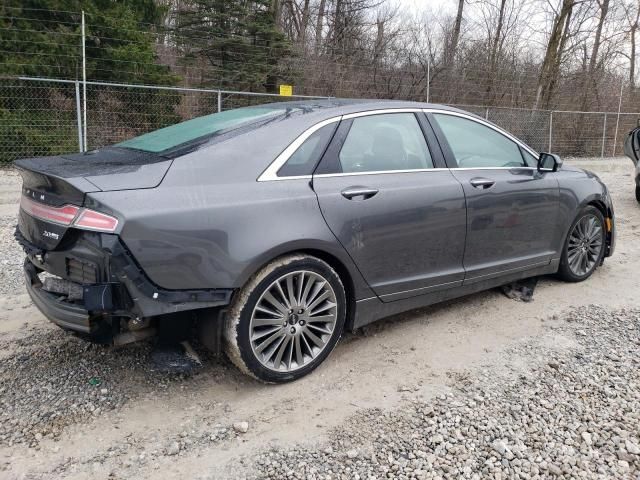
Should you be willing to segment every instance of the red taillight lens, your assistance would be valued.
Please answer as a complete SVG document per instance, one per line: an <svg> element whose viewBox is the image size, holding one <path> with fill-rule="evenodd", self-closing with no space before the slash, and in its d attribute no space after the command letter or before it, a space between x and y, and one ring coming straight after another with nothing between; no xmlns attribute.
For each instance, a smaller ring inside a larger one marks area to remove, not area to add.
<svg viewBox="0 0 640 480"><path fill-rule="evenodd" d="M59 207L55 207L36 202L25 196L21 197L20 207L27 213L32 216L40 219L67 226L71 224L76 216L80 208L72 205L66 205Z"/></svg>
<svg viewBox="0 0 640 480"><path fill-rule="evenodd" d="M95 211L88 209L82 209L81 213L75 221L74 226L78 228L92 230L107 232L114 232L118 224L118 220L111 216Z"/></svg>
<svg viewBox="0 0 640 480"><path fill-rule="evenodd" d="M117 218L92 210L71 205L66 205L59 207L55 207L34 201L28 197L23 195L20 204L21 209L31 216L43 220L65 226L72 226L83 229L107 232L114 232L118 224Z"/></svg>

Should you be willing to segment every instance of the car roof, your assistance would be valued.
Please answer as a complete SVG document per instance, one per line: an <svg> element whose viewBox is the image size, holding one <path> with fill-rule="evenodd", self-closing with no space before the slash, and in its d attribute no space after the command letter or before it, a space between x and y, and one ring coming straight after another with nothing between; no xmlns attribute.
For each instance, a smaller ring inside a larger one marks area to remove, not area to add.
<svg viewBox="0 0 640 480"><path fill-rule="evenodd" d="M302 110L306 113L325 113L327 118L354 113L377 110L390 109L434 109L468 113L456 108L444 105L412 101L398 100L362 99L356 99L329 98L325 99L298 100L283 102L276 102L263 105L264 106L278 106L286 108L298 109Z"/></svg>
<svg viewBox="0 0 640 480"><path fill-rule="evenodd" d="M306 128L324 120L350 114L389 109L431 109L463 113L481 119L477 115L457 108L439 104L399 100L361 99L348 99L331 98L327 99L297 100L295 101L275 102L259 106L289 108L297 112L283 121L294 123L299 127Z"/></svg>

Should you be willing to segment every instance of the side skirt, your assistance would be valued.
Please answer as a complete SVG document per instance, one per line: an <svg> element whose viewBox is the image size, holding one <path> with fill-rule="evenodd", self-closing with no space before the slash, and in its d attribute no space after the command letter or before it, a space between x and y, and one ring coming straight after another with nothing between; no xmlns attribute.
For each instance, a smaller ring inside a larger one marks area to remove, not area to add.
<svg viewBox="0 0 640 480"><path fill-rule="evenodd" d="M520 279L556 273L558 270L560 259L555 259L549 264L535 268L481 281L444 290L386 303L375 297L357 301L354 318L352 324L347 326L348 329L353 330L389 316L412 310L497 287Z"/></svg>

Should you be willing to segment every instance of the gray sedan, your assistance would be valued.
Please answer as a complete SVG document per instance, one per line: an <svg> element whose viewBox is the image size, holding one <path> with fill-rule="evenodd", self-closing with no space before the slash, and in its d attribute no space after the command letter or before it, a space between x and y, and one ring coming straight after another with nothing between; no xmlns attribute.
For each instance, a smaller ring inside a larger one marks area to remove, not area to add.
<svg viewBox="0 0 640 480"><path fill-rule="evenodd" d="M333 101L272 104L226 111L181 123L93 152L16 161L24 183L16 238L25 247L27 288L35 304L52 321L93 341L119 344L157 334L178 341L197 325L204 343L217 350L219 344L242 371L269 383L297 379L315 369L330 353L345 329L354 329L389 315L539 275L554 274L569 282L585 281L614 249L614 211L606 186L592 173L563 164L557 155L538 153L508 133L475 115L444 106L409 102Z"/></svg>
<svg viewBox="0 0 640 480"><path fill-rule="evenodd" d="M634 180L635 184L635 193L636 199L640 204L640 127L637 127L629 133L625 141L624 148L625 153L633 162L635 166Z"/></svg>

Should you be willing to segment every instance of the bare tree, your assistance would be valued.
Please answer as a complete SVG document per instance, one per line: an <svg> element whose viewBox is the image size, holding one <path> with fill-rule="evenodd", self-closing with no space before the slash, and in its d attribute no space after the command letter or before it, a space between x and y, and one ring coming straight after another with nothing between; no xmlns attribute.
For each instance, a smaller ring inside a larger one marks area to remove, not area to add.
<svg viewBox="0 0 640 480"><path fill-rule="evenodd" d="M631 93L634 94L636 86L635 81L636 59L637 55L636 50L636 37L640 24L640 0L636 0L632 3L624 5L624 11L625 17L628 27L628 31L630 46L630 52L627 57L629 60L629 84Z"/></svg>
<svg viewBox="0 0 640 480"><path fill-rule="evenodd" d="M457 51L460 35L462 25L465 0L458 0L458 5L455 19L448 44L446 47L444 63L445 63L445 68L450 68L452 65Z"/></svg>
<svg viewBox="0 0 640 480"><path fill-rule="evenodd" d="M559 78L560 68L566 49L569 37L571 36L571 23L574 10L579 0L562 0L559 10L554 15L552 27L547 44L546 50L540 72L533 109L549 107L549 105Z"/></svg>
<svg viewBox="0 0 640 480"><path fill-rule="evenodd" d="M598 60L598 55L602 41L602 33L603 29L609 9L609 0L596 0L599 8L599 16L595 34L589 65L589 73L592 78L594 76Z"/></svg>
<svg viewBox="0 0 640 480"><path fill-rule="evenodd" d="M315 30L315 49L316 55L319 51L322 43L323 36L322 33L324 25L325 14L326 10L326 0L320 0L317 16Z"/></svg>

